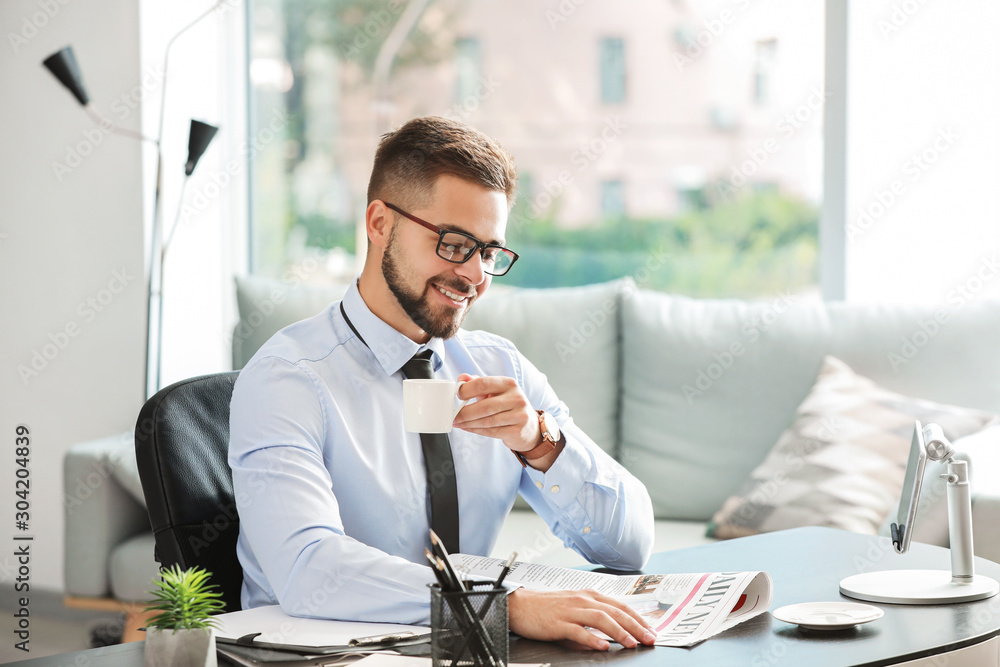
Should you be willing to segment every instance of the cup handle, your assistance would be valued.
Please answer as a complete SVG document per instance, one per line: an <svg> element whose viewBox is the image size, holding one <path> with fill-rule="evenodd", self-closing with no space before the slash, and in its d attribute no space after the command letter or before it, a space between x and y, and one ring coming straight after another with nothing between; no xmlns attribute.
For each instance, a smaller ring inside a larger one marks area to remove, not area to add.
<svg viewBox="0 0 1000 667"><path fill-rule="evenodd" d="M453 414L453 420L457 417L458 413L470 402L471 398L463 400L460 404L455 410ZM461 387L467 381L459 381L456 390L456 396L457 398L458 391Z"/></svg>

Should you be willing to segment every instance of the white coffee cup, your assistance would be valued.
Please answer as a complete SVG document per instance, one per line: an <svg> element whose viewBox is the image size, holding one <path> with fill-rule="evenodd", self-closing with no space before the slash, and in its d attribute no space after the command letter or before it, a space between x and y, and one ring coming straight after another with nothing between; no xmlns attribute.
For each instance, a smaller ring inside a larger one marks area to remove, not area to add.
<svg viewBox="0 0 1000 667"><path fill-rule="evenodd" d="M467 404L468 400L462 401L456 409L455 402L459 388L464 382L441 379L407 379L403 381L404 429L412 433L449 433L452 429L453 422L459 411Z"/></svg>

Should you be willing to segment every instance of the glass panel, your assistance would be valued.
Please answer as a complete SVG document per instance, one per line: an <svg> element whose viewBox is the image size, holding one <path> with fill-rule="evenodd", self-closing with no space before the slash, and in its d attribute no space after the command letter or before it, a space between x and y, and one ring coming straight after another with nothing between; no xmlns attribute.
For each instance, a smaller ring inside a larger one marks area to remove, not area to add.
<svg viewBox="0 0 1000 667"><path fill-rule="evenodd" d="M603 38L600 43L600 65L602 102L609 104L621 103L625 101L625 80L626 74L624 50L624 40L620 38Z"/></svg>
<svg viewBox="0 0 1000 667"><path fill-rule="evenodd" d="M773 0L767 3L721 0L664 3L657 0L624 0L620 3L564 3L543 9L533 0L440 0L428 3L408 21L413 3L400 0L252 0L252 142L273 117L284 118L279 140L258 143L253 180L252 227L255 271L270 274L303 276L303 266L319 267L300 280L343 282L356 272L355 247L364 253L364 236L356 231L363 217L372 158L379 134L418 115L441 115L463 121L498 139L514 155L523 176L505 240L522 257L503 282L528 286L577 285L631 275L644 287L701 296L769 296L781 292L817 294L817 233L822 177L823 67L823 0Z"/></svg>
<svg viewBox="0 0 1000 667"><path fill-rule="evenodd" d="M456 102L460 102L474 96L476 88L480 81L481 75L481 60L479 39L474 38L459 38L456 43Z"/></svg>

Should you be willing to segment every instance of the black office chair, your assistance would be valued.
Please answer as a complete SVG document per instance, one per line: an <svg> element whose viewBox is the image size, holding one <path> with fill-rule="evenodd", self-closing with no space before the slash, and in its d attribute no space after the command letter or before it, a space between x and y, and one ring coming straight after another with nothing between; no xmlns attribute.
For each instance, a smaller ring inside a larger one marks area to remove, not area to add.
<svg viewBox="0 0 1000 667"><path fill-rule="evenodd" d="M197 566L209 571L228 611L241 610L240 597L243 574L236 552L239 522L234 496L231 472L227 460L229 436L229 407L234 384L238 375L237 371L191 378L162 389L146 402L140 412L135 429L135 446L139 473L155 539L155 558L163 568L178 564L182 569Z"/></svg>

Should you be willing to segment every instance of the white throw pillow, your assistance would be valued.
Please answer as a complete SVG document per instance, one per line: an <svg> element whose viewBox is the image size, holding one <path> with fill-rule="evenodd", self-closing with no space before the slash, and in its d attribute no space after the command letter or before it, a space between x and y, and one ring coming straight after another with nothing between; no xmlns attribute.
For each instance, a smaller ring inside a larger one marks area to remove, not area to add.
<svg viewBox="0 0 1000 667"><path fill-rule="evenodd" d="M765 460L751 474L738 494L728 497L709 525L709 536L725 539L802 526L827 526L874 535L898 502L915 421L939 424L952 441L997 422L996 414L909 397L890 391L855 373L840 360L827 355L813 389L799 407L793 424L783 433Z"/></svg>

